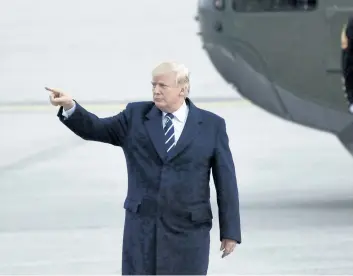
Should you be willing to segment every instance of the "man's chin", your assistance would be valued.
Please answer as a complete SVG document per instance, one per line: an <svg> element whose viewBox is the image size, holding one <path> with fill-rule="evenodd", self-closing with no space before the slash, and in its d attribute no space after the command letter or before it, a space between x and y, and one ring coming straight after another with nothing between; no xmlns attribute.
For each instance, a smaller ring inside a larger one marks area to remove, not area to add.
<svg viewBox="0 0 353 276"><path fill-rule="evenodd" d="M164 107L165 105L163 101L161 100L154 100L155 105L158 107Z"/></svg>

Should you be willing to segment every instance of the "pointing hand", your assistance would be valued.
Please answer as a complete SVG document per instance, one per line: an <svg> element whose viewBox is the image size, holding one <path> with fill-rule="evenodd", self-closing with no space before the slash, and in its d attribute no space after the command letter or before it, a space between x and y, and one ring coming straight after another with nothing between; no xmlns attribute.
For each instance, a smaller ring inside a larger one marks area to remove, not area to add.
<svg viewBox="0 0 353 276"><path fill-rule="evenodd" d="M73 107L74 106L74 102L71 96L68 94L58 89L56 89L45 87L46 90L50 92L50 96L49 96L51 104L55 106L63 106L64 109L67 110Z"/></svg>

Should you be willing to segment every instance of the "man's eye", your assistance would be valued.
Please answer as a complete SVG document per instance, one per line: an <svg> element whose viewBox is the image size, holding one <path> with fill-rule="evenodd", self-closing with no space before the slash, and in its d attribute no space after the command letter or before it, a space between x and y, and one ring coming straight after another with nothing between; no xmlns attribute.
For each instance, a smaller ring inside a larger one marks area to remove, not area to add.
<svg viewBox="0 0 353 276"><path fill-rule="evenodd" d="M164 88L169 87L165 84L152 83L152 86L155 88L157 85L161 87L162 88Z"/></svg>

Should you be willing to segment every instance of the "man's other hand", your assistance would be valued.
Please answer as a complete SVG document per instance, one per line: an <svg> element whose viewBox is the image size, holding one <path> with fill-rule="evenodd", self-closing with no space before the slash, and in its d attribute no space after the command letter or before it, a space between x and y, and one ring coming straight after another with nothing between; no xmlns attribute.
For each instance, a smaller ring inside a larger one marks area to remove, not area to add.
<svg viewBox="0 0 353 276"><path fill-rule="evenodd" d="M74 102L71 96L68 94L58 89L56 89L45 87L46 90L50 92L50 94L49 96L51 104L55 106L63 106L64 109L67 110L71 109L74 105Z"/></svg>
<svg viewBox="0 0 353 276"><path fill-rule="evenodd" d="M344 26L341 32L341 49L343 50L347 49L348 45L348 39L346 35L346 26Z"/></svg>
<svg viewBox="0 0 353 276"><path fill-rule="evenodd" d="M223 239L221 243L221 247L220 250L223 251L222 258L223 258L232 253L236 246L236 241L228 239Z"/></svg>

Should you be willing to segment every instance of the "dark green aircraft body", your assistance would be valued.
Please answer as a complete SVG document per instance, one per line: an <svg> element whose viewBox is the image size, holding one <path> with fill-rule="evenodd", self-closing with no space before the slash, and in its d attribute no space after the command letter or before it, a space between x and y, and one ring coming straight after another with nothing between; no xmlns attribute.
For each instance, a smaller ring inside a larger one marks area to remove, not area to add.
<svg viewBox="0 0 353 276"><path fill-rule="evenodd" d="M199 0L198 5L198 14L196 18L200 26L200 33L204 48L214 66L227 82L234 86L240 94L262 108L287 120L336 135L346 148L353 154L353 114L349 113L348 106L342 86L342 62L341 33L347 21L353 14L353 0L214 0Z"/></svg>

